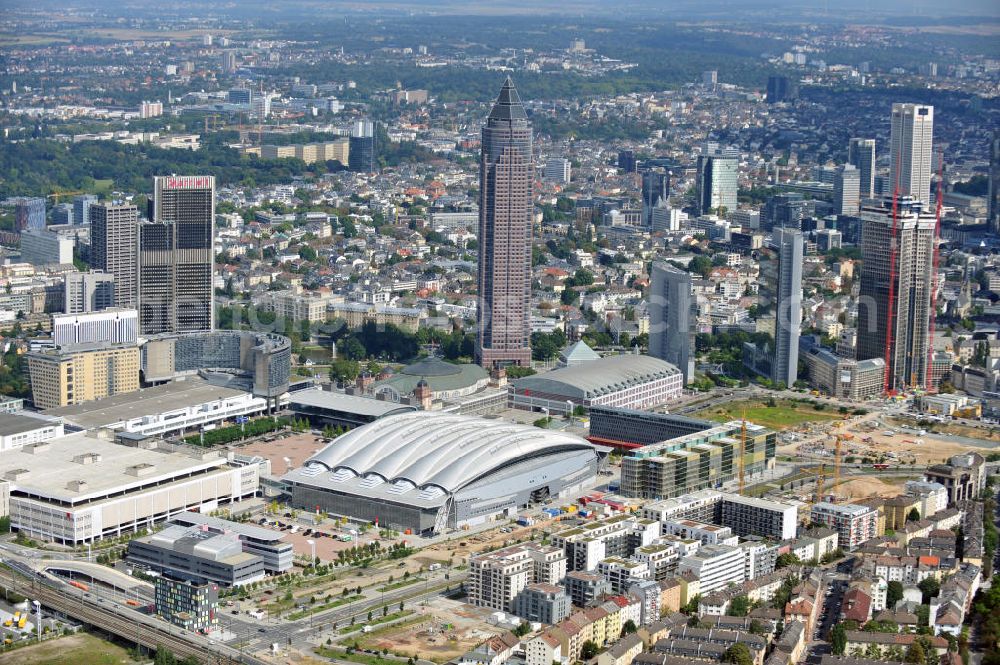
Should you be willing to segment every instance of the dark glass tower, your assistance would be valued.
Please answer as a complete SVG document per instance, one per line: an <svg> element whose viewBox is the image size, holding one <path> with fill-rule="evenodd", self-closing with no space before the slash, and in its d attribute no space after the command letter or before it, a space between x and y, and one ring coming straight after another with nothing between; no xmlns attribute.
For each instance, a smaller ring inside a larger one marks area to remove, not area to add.
<svg viewBox="0 0 1000 665"><path fill-rule="evenodd" d="M212 330L214 326L214 291L213 287L215 184L213 176L159 176L154 178L154 196L151 206L152 220L140 228L139 261L140 330L143 335L171 332L191 332Z"/></svg>
<svg viewBox="0 0 1000 665"><path fill-rule="evenodd" d="M477 362L487 369L509 365L528 366L531 360L530 332L531 244L533 201L533 173L532 131L522 104L509 76L505 82L483 128L480 169L478 290L479 296L476 349Z"/></svg>

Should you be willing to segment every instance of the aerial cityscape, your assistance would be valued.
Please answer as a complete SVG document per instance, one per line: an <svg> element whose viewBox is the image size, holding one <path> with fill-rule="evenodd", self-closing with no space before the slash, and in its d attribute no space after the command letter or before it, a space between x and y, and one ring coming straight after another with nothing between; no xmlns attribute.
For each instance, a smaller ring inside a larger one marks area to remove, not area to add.
<svg viewBox="0 0 1000 665"><path fill-rule="evenodd" d="M2 0L0 21L0 665L578 665L1000 665L1000 5L993 0L921 1L662 0L600 1L313 0L147 3L130 0Z"/></svg>

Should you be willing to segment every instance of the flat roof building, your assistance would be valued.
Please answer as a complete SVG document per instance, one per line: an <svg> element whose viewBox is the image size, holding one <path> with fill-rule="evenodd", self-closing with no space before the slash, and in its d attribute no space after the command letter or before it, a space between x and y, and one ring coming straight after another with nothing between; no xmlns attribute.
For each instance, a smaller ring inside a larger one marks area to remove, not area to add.
<svg viewBox="0 0 1000 665"><path fill-rule="evenodd" d="M813 524L821 524L829 527L837 531L839 546L844 549L852 550L877 535L878 511L868 506L855 504L834 504L826 502L820 502L813 505L810 514L810 518Z"/></svg>
<svg viewBox="0 0 1000 665"><path fill-rule="evenodd" d="M361 426L375 421L382 417L416 411L416 406L375 399L370 397L323 390L318 388L292 392L289 396L289 409L298 417L306 417L312 426L322 428L327 426L352 428Z"/></svg>
<svg viewBox="0 0 1000 665"><path fill-rule="evenodd" d="M228 587L239 586L261 580L265 575L263 561L258 557L244 552L238 536L232 533L220 534L205 527L186 527L171 525L152 535L134 539L129 542L126 558L130 563L150 570L199 583L214 583Z"/></svg>
<svg viewBox="0 0 1000 665"><path fill-rule="evenodd" d="M74 433L60 438L33 444L0 455L0 476L9 486L11 528L35 539L53 541L73 546L144 529L188 510L213 510L221 505L255 496L259 488L258 466L254 465L237 468L230 467L225 458L212 451L180 452L165 444L152 448L127 447L81 433Z"/></svg>
<svg viewBox="0 0 1000 665"><path fill-rule="evenodd" d="M798 519L798 506L754 497L743 496L736 494L724 494L720 505L721 509L720 523L731 528L739 536L757 535L778 540L787 540L795 537Z"/></svg>
<svg viewBox="0 0 1000 665"><path fill-rule="evenodd" d="M19 414L0 412L0 451L5 451L48 440L63 436L64 428L62 420L57 418L49 418L36 414Z"/></svg>
<svg viewBox="0 0 1000 665"><path fill-rule="evenodd" d="M284 541L284 533L248 524L218 518L198 512L188 511L173 517L170 523L186 527L203 527L216 534L234 533L240 541L244 552L258 557L262 560L265 570L270 573L282 573L292 569L294 553L292 544Z"/></svg>
<svg viewBox="0 0 1000 665"><path fill-rule="evenodd" d="M149 436L169 434L245 416L263 413L267 408L267 401L242 390L216 385L199 378L191 378L107 397L83 404L75 404L46 410L44 414L63 418L66 423L82 430L97 430L104 429Z"/></svg>

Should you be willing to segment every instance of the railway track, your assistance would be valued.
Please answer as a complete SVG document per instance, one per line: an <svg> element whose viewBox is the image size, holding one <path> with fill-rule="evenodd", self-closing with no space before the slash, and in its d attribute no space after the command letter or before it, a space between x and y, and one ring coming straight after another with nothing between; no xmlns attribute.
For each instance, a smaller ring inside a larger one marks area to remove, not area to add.
<svg viewBox="0 0 1000 665"><path fill-rule="evenodd" d="M180 658L195 657L199 662L220 665L266 665L264 661L226 646L204 644L192 635L193 640L174 633L172 626L160 625L149 617L132 610L111 605L107 607L93 603L74 590L56 588L35 578L28 582L9 571L0 571L0 581L12 585L18 585L20 591L47 608L58 612L152 650L162 646Z"/></svg>

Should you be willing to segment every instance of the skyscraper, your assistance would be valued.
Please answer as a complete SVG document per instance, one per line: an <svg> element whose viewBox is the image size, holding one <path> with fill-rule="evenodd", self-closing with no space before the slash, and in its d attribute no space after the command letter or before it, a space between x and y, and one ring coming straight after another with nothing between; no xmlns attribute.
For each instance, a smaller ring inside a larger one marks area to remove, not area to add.
<svg viewBox="0 0 1000 665"><path fill-rule="evenodd" d="M994 233L1000 235L1000 133L994 132L990 145L990 155L988 188L989 210L989 223Z"/></svg>
<svg viewBox="0 0 1000 665"><path fill-rule="evenodd" d="M514 85L508 76L482 130L480 171L478 292L479 296L476 348L476 361L485 368L515 364L527 367L531 361L530 335L531 242L533 203L533 173L532 130Z"/></svg>
<svg viewBox="0 0 1000 665"><path fill-rule="evenodd" d="M893 215L889 208L862 208L861 245L863 263L858 311L857 360L882 358L886 360L888 376L887 390L898 390L908 386L926 386L927 376L933 264L934 235L936 220L932 213L918 213L916 207L900 202L896 225L896 237L893 241Z"/></svg>
<svg viewBox="0 0 1000 665"><path fill-rule="evenodd" d="M134 205L117 204L105 202L101 204L90 204L92 266L97 270L109 273L114 277L114 306L121 308L135 308L138 301L137 286L138 210Z"/></svg>
<svg viewBox="0 0 1000 665"><path fill-rule="evenodd" d="M666 202L669 196L670 174L664 170L652 169L642 171L642 188L643 222L647 227L651 227L653 210L661 200Z"/></svg>
<svg viewBox="0 0 1000 665"><path fill-rule="evenodd" d="M802 232L793 229L775 228L772 236L778 258L775 311L776 315L774 357L771 368L773 383L783 383L790 388L797 381L798 352L802 315L802 289L801 285L804 248Z"/></svg>
<svg viewBox="0 0 1000 665"><path fill-rule="evenodd" d="M73 197L73 214L71 224L78 225L88 225L90 222L90 206L98 202L98 197L91 195L79 195Z"/></svg>
<svg viewBox="0 0 1000 665"><path fill-rule="evenodd" d="M766 100L768 104L774 104L793 100L797 98L798 94L798 88L797 83L785 76L772 75L768 77L766 93Z"/></svg>
<svg viewBox="0 0 1000 665"><path fill-rule="evenodd" d="M637 169L637 162L634 151L630 150L622 150L618 152L617 162L617 166L626 173L634 173Z"/></svg>
<svg viewBox="0 0 1000 665"><path fill-rule="evenodd" d="M155 176L151 221L141 224L139 236L139 317L141 334L146 335L170 332L192 332L214 329L214 290L213 286L215 183L213 176Z"/></svg>
<svg viewBox="0 0 1000 665"><path fill-rule="evenodd" d="M860 171L851 164L839 166L834 176L834 214L856 216L860 208Z"/></svg>
<svg viewBox="0 0 1000 665"><path fill-rule="evenodd" d="M696 314L693 310L692 281L691 274L668 263L655 262L652 269L649 303L650 331L649 336L649 347L650 355L673 364L681 370L686 384L694 378L694 327Z"/></svg>
<svg viewBox="0 0 1000 665"><path fill-rule="evenodd" d="M928 205L930 201L930 193L933 143L933 126L934 110L932 106L903 103L895 103L892 108L890 147L890 197L898 186L899 197L909 196Z"/></svg>
<svg viewBox="0 0 1000 665"><path fill-rule="evenodd" d="M13 199L15 206L15 227L17 231L21 231L29 229L44 229L46 225L46 204L44 198L36 197L17 197Z"/></svg>
<svg viewBox="0 0 1000 665"><path fill-rule="evenodd" d="M348 165L350 171L365 173L375 173L374 125L371 121L359 120L355 124L349 139Z"/></svg>
<svg viewBox="0 0 1000 665"><path fill-rule="evenodd" d="M875 186L875 139L851 138L848 149L848 163L852 164L860 172L860 180L859 193L862 198L870 198L876 195Z"/></svg>
<svg viewBox="0 0 1000 665"><path fill-rule="evenodd" d="M721 208L731 211L735 211L737 204L738 174L738 155L733 151L720 151L717 146L709 146L697 161L696 197L699 214L708 214Z"/></svg>

